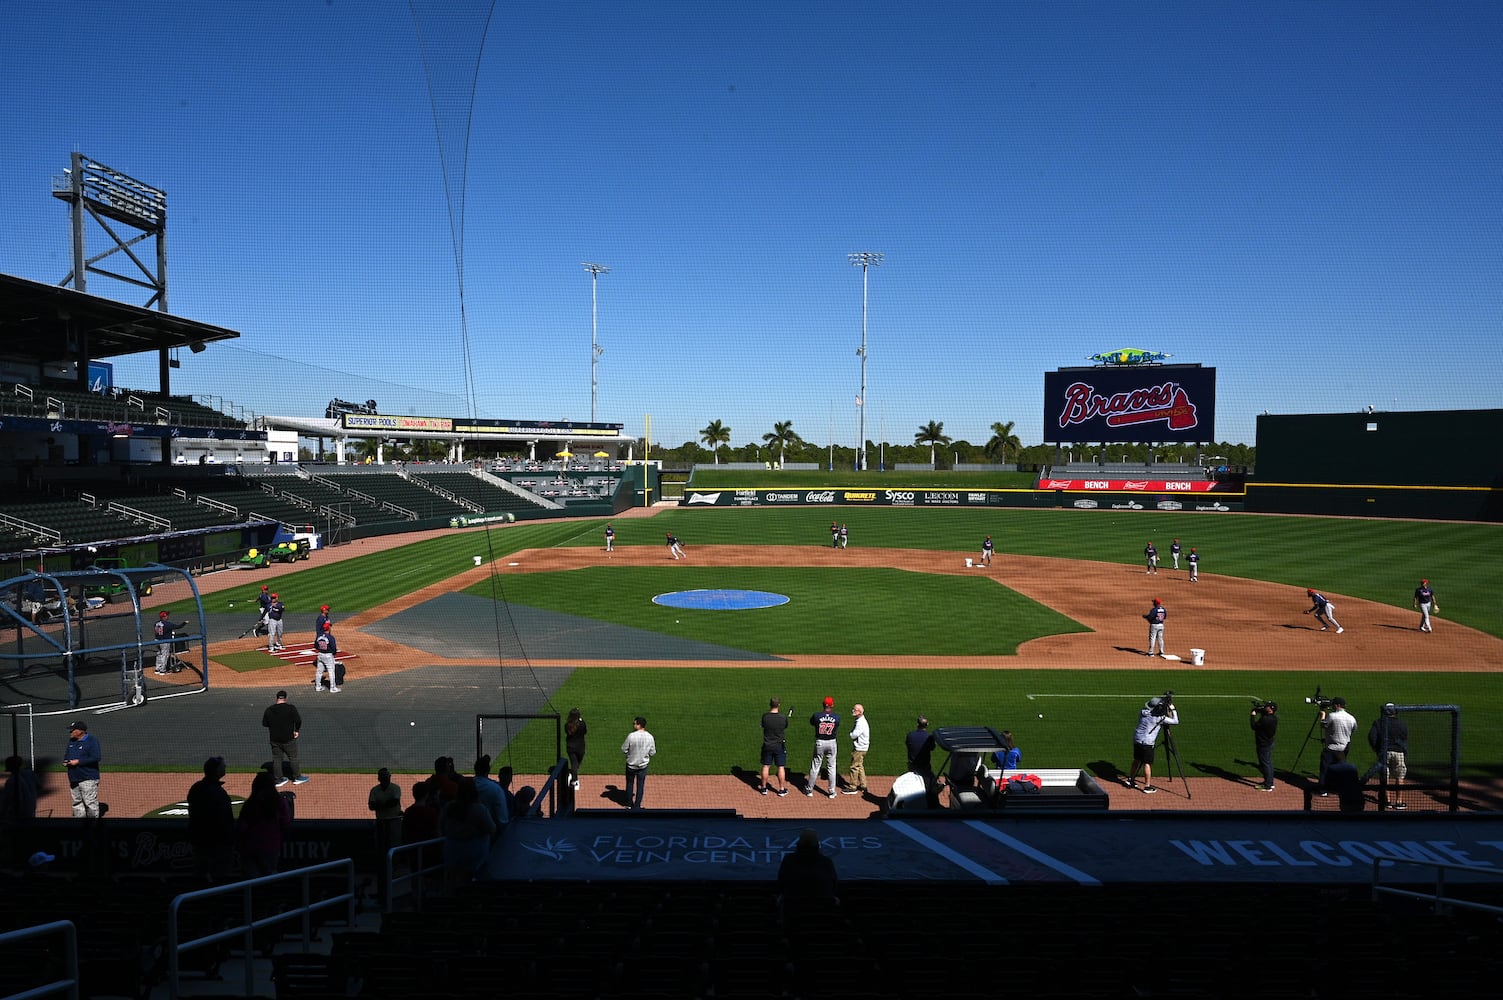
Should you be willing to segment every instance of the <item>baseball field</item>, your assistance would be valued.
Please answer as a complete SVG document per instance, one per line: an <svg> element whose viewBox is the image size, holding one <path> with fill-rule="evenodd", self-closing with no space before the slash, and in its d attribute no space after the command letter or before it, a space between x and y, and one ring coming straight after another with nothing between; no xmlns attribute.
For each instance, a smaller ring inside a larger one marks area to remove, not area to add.
<svg viewBox="0 0 1503 1000"><path fill-rule="evenodd" d="M1494 610L1503 575L1503 530L1497 525L1163 512L865 509L661 509L614 519L616 552L603 552L603 520L548 522L450 534L273 577L251 576L203 599L211 613L232 601L251 608L257 584L270 581L293 613L310 614L325 602L337 609L343 648L358 650L361 683L417 665L501 672L506 682L474 699L473 712L503 713L521 703L528 687L547 711L581 707L594 740L583 773L614 775L632 715L645 715L659 745L655 774L724 776L756 767L760 716L771 694L791 708L790 770L808 766L801 724L823 697L864 705L874 733L868 770L890 776L903 770L902 736L921 712L938 725L989 725L1013 730L1028 767L1083 767L1112 780L1130 766L1130 738L1143 700L1172 688L1181 712L1178 747L1188 776L1239 779L1255 774L1247 722L1250 698L1276 699L1283 722L1275 760L1286 782L1314 771L1320 747L1307 746L1315 691L1346 697L1363 734L1383 703L1461 706L1461 773L1483 781L1503 771L1503 704L1495 677L1503 668L1503 627ZM294 675L249 639L214 642L215 685L269 686ZM699 610L654 604L661 593L717 589L768 590L791 600L758 610ZM1147 657L1146 611L1156 596L1168 607L1168 660ZM1440 609L1433 634L1419 633L1411 594L1421 577L1431 579ZM1334 601L1346 633L1320 632L1304 588L1318 588ZM1199 583L1171 568L1168 546L1176 538L1202 555ZM458 756L474 732L471 712L452 719ZM992 567L968 566L988 533L998 548ZM1151 539L1163 554L1157 575L1145 574L1140 552ZM830 517L849 525L850 548L830 548ZM1411 760L1446 748L1418 730ZM687 558L673 561L663 543L667 531L683 539ZM549 733L515 740L517 747L552 744ZM1191 647L1205 651L1204 665L1191 666Z"/></svg>

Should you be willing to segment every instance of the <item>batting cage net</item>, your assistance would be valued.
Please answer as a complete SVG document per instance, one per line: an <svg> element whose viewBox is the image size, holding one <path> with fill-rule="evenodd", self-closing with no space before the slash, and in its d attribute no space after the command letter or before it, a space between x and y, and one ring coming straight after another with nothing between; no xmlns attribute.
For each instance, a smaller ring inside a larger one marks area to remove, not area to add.
<svg viewBox="0 0 1503 1000"><path fill-rule="evenodd" d="M549 782L563 755L563 728L559 714L497 714L477 713L475 718L476 756L489 755L492 759L492 775L496 776L504 766L512 768L513 778L510 787L515 796L529 789L538 796L546 789L548 795L543 810L550 815L558 810L559 781ZM458 762L461 771L465 770L464 762Z"/></svg>
<svg viewBox="0 0 1503 1000"><path fill-rule="evenodd" d="M0 701L31 704L36 715L136 707L153 698L198 692L208 687L208 660L205 645L206 619L196 584L185 570L154 563L148 566L56 571L32 570L0 584ZM180 610L163 618L158 608L167 601L177 603ZM159 622L163 627L163 638L156 635Z"/></svg>
<svg viewBox="0 0 1503 1000"><path fill-rule="evenodd" d="M1459 791L1460 708L1453 705L1398 705L1390 703L1377 709L1375 719L1368 729L1367 742L1371 765L1367 772L1369 785L1375 786L1377 808L1381 811L1413 809L1459 811Z"/></svg>

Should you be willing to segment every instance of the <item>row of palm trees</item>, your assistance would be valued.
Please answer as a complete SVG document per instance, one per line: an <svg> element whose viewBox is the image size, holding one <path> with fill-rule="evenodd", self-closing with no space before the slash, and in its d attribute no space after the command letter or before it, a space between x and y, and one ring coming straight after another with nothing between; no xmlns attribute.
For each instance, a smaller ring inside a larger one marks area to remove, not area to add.
<svg viewBox="0 0 1503 1000"><path fill-rule="evenodd" d="M1015 422L998 422L991 424L992 436L984 447L985 455L1005 464L1009 450L1015 452L1021 449L1021 442L1013 430ZM787 449L803 447L806 443L793 428L793 421L774 422L772 431L762 435L762 440L769 449L777 451L780 463L784 465ZM944 422L930 421L915 431L914 444L930 446L930 465L935 464L937 447L952 444L953 438L944 432ZM711 451L717 465L720 446L730 443L732 430L720 420L713 420L700 431L700 439Z"/></svg>

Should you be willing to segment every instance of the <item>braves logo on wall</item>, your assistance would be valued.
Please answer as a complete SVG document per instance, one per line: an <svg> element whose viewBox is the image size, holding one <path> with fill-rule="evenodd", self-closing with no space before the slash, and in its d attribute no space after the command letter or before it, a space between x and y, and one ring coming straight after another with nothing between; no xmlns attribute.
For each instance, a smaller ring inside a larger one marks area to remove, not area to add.
<svg viewBox="0 0 1503 1000"><path fill-rule="evenodd" d="M1164 366L1153 369L1071 369L1045 373L1045 426L1054 431L1051 441L1148 442L1202 442L1214 440L1215 369L1196 366Z"/></svg>

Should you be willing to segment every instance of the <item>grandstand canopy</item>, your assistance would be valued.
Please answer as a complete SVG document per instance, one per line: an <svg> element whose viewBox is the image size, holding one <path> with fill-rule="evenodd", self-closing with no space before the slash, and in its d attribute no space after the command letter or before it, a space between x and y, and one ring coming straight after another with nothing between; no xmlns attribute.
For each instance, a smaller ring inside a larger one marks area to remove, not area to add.
<svg viewBox="0 0 1503 1000"><path fill-rule="evenodd" d="M31 361L93 360L184 347L201 350L203 344L239 338L240 333L139 306L90 295L67 287L51 285L0 274L0 356Z"/></svg>

